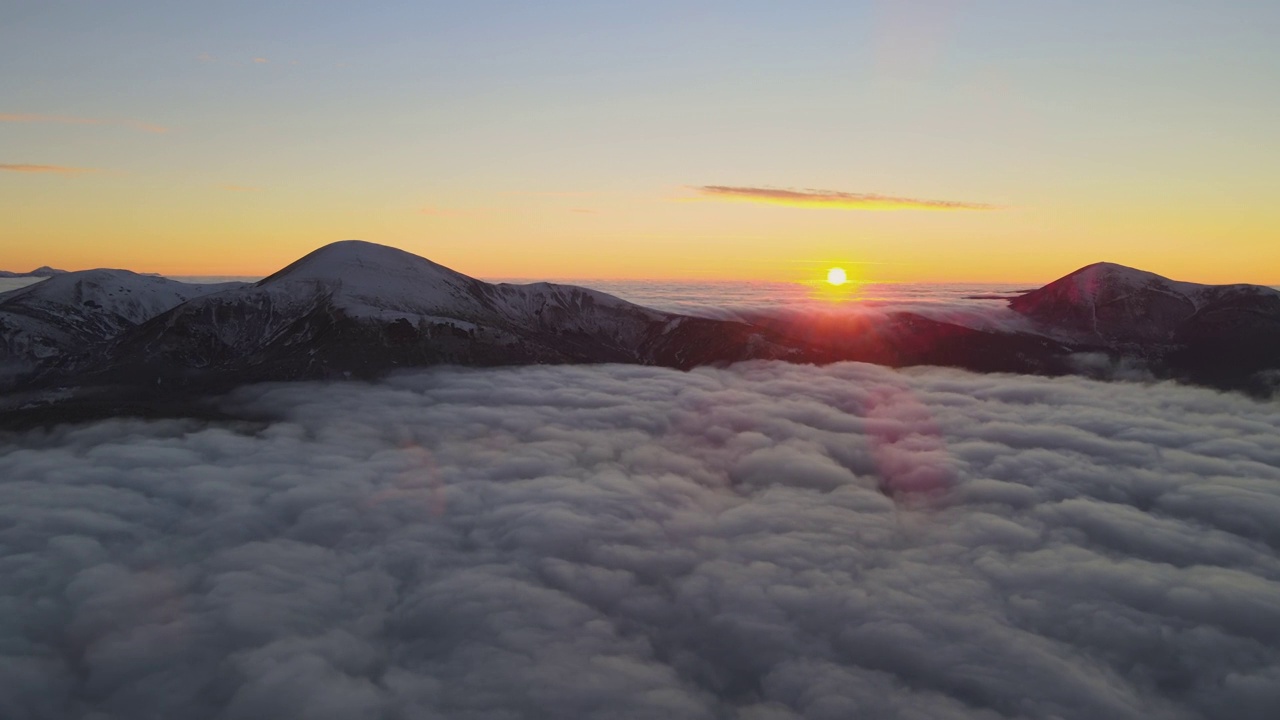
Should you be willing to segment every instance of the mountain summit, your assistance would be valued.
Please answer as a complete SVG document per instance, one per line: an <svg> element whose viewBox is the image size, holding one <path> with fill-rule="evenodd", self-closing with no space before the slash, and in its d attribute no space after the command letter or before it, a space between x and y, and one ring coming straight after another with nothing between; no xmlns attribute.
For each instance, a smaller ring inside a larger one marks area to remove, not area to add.
<svg viewBox="0 0 1280 720"><path fill-rule="evenodd" d="M1056 330L1077 333L1089 339L1106 343L1177 343L1192 340L1211 325L1239 328L1261 323L1260 329L1280 330L1280 291L1257 285L1205 285L1171 280L1162 276L1116 264L1103 262L1089 265L1043 287L1011 300L1010 305L1014 310Z"/></svg>
<svg viewBox="0 0 1280 720"><path fill-rule="evenodd" d="M1101 351L1114 359L1136 360L1158 377L1170 377L1218 387L1243 389L1265 395L1274 392L1280 380L1280 290L1248 284L1208 285L1170 280L1162 276L1110 263L1097 263L1010 301L1011 308L1033 320L1043 333L1074 344L1087 352Z"/></svg>
<svg viewBox="0 0 1280 720"><path fill-rule="evenodd" d="M445 319L463 322L526 325L573 323L585 314L593 316L622 313L651 320L663 319L664 314L623 301L611 295L580 287L542 283L527 285L493 284L480 281L408 252L370 242L347 240L324 246L256 284L256 289L282 297L302 297L320 291L331 304L349 317L404 319Z"/></svg>
<svg viewBox="0 0 1280 720"><path fill-rule="evenodd" d="M446 363L473 365L616 362L684 367L757 358L784 358L798 355L771 332L742 323L703 319L658 312L591 289L547 283L523 285L485 283L401 250L362 241L343 241L322 247L254 285L192 299L120 336L94 365L97 373L114 381L165 381L176 384L376 375L397 368Z"/></svg>

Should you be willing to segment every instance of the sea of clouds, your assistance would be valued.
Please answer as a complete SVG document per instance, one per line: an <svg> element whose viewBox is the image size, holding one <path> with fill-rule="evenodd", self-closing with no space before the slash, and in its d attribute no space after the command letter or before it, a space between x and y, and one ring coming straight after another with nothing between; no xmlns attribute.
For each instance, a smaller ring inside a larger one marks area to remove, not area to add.
<svg viewBox="0 0 1280 720"><path fill-rule="evenodd" d="M1025 284L853 283L836 288L824 282L629 281L603 280L579 282L586 286L613 294L628 301L663 311L719 319L753 322L772 319L783 319L802 322L860 318L878 323L892 313L911 312L931 319L981 330L1029 332L1037 329L1030 320L1009 308L1006 301L1027 291Z"/></svg>
<svg viewBox="0 0 1280 720"><path fill-rule="evenodd" d="M748 720L883 718L1275 718L1280 687L1280 405L1199 388L881 368L852 362L825 367L750 363L688 372L629 366L440 369L364 383L271 385L241 389L220 403L245 422L115 420L0 436L0 716L4 718L308 718L741 718Z"/></svg>

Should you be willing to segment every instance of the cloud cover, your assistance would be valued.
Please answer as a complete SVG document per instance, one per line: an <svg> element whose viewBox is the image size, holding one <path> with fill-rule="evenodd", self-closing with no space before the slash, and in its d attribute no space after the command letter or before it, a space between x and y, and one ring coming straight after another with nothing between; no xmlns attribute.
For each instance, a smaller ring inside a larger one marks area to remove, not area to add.
<svg viewBox="0 0 1280 720"><path fill-rule="evenodd" d="M850 362L823 368L752 363L690 372L622 366L430 371L367 384L261 386L240 390L223 406L260 420L238 424L121 420L8 436L0 448L0 717L440 718L1125 718L1270 717L1280 700L1280 416L1277 406L1196 388L879 368Z"/></svg>
<svg viewBox="0 0 1280 720"><path fill-rule="evenodd" d="M986 210L996 209L992 205L977 203L889 196L872 193L855 193L839 191L808 189L802 190L754 187L708 185L695 188L706 199L750 202L797 207L842 209L851 210Z"/></svg>

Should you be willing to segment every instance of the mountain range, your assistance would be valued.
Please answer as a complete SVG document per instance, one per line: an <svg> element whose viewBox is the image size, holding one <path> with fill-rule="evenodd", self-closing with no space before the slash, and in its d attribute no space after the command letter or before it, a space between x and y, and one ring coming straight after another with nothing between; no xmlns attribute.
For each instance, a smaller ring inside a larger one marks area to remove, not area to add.
<svg viewBox="0 0 1280 720"><path fill-rule="evenodd" d="M68 271L53 268L46 266L42 266L29 272L24 273L0 270L0 278L17 278L40 277L51 277L57 275L64 274Z"/></svg>
<svg viewBox="0 0 1280 720"><path fill-rule="evenodd" d="M979 329L901 311L873 321L859 315L836 320L761 314L741 321L709 319L652 310L594 290L569 285L485 283L401 250L360 241L344 241L322 247L257 283L190 284L116 269L62 273L0 297L0 413L94 401L106 409L186 398L249 382L377 376L396 369L447 363L482 366L546 363L631 363L687 368L755 359L813 363L856 360L896 366L939 365L989 372L1105 374L1119 368L1140 368L1143 374L1269 395L1280 375L1280 291L1253 285L1211 286L1180 282L1119 265L1098 262L1008 301L1022 321L1016 328Z"/></svg>

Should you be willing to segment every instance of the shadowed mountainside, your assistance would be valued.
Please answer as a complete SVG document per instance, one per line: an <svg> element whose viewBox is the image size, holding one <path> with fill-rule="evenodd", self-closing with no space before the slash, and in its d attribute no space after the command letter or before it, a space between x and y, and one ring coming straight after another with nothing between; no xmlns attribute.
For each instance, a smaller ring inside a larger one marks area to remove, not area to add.
<svg viewBox="0 0 1280 720"><path fill-rule="evenodd" d="M1146 377L1165 377L1264 394L1272 392L1280 365L1280 291L1249 285L1210 286L1182 283L1114 264L1098 263L1010 300L1010 307L1028 320L1021 329L977 329L901 311L873 321L864 316L835 317L757 316L746 322L708 319L657 311L587 288L547 283L522 285L485 283L399 249L358 241L343 241L322 247L256 284L193 285L114 269L66 273L0 297L0 383L8 377L8 409L49 403L50 398L105 396L104 406L162 403L250 382L378 376L397 369L442 364L486 366L552 363L625 363L687 368L757 359L818 363L853 360L893 366L943 365L983 372L1105 375L1116 367L1138 367Z"/></svg>

